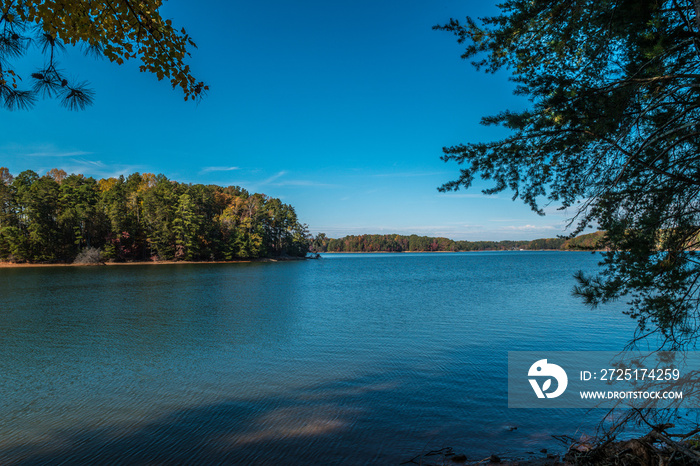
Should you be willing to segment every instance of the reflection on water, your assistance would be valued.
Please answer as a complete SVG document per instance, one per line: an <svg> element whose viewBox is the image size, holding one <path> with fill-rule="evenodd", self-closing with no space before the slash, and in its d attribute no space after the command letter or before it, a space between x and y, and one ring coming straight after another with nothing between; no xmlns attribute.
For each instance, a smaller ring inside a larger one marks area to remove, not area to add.
<svg viewBox="0 0 700 466"><path fill-rule="evenodd" d="M552 447L550 433L573 433L578 428L588 429L598 418L579 412L507 409L506 361L508 350L619 350L631 334L633 322L620 314L621 306L590 311L569 295L577 269L592 270L598 258L587 253L503 253L330 255L316 262L16 269L0 269L0 293L4 305L0 314L0 463L40 463L49 459L71 463L118 461L127 462L240 461L270 464L285 462L399 463L422 451L450 446L479 458L494 452L519 454L537 447Z"/></svg>

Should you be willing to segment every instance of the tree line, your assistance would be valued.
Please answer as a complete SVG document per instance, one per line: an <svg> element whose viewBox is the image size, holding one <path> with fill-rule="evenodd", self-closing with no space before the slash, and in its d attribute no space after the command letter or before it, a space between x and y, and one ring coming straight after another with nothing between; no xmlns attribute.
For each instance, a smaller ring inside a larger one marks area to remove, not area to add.
<svg viewBox="0 0 700 466"><path fill-rule="evenodd" d="M442 237L433 237L413 235L408 236L395 234L381 235L373 234L356 236L352 235L336 239L327 237L324 233L319 233L312 241L311 248L312 252L443 252L501 250L553 250L596 249L600 247L599 241L602 237L603 232L597 232L569 239L559 238L546 238L527 241L457 241Z"/></svg>
<svg viewBox="0 0 700 466"><path fill-rule="evenodd" d="M309 236L305 225L300 223L293 207L263 194L252 194L240 187L180 183L160 174L140 173L98 180L79 174L67 175L64 170L53 169L42 177L30 169L13 177L7 168L0 168L0 260L18 262L72 262L80 252L90 248L99 248L104 259L114 261L169 260L203 261L269 257L282 255L305 256L309 246Z"/></svg>

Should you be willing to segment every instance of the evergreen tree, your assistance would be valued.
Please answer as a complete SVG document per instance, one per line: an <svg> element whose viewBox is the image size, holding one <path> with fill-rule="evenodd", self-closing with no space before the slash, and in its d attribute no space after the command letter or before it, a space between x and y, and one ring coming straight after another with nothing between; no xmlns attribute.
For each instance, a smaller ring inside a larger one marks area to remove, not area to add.
<svg viewBox="0 0 700 466"><path fill-rule="evenodd" d="M595 278L579 275L578 293L592 305L627 296L632 314L643 333L659 332L671 349L692 342L697 336L700 299L700 265L694 252L700 232L700 103L700 3L687 0L605 0L601 1L509 0L501 4L501 15L462 23L456 20L435 28L453 32L466 47L463 57L491 73L503 68L511 71L517 94L530 98L531 106L523 111L507 111L482 119L485 125L500 125L511 131L509 136L495 142L473 142L445 148L443 159L461 164L460 177L442 186L442 191L470 187L476 175L493 182L488 195L509 189L540 214L543 201L557 203L563 207L576 207L577 233L594 224L606 232L604 246L609 249L602 274Z"/></svg>

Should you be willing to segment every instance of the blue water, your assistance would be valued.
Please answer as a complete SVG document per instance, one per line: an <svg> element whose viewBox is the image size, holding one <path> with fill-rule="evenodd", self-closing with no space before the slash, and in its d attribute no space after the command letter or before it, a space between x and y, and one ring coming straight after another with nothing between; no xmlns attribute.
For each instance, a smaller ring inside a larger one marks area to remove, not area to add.
<svg viewBox="0 0 700 466"><path fill-rule="evenodd" d="M514 457L559 445L550 435L591 433L602 412L508 409L507 404L507 352L517 350L620 350L632 335L634 321L622 314L623 302L591 311L570 295L576 270L594 271L600 256L573 252L490 252L441 254L330 254L317 261L263 263L0 269L0 464L148 463L343 464L398 464L420 453L449 446L476 460L493 453Z"/></svg>

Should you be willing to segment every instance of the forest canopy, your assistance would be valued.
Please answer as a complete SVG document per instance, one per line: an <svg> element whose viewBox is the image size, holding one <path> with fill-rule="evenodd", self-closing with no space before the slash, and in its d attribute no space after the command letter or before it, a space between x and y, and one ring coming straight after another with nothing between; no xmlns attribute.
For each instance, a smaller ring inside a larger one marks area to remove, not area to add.
<svg viewBox="0 0 700 466"><path fill-rule="evenodd" d="M72 262L80 252L90 248L99 248L104 259L112 261L173 260L202 261L268 257L284 255L305 257L309 243L306 227L299 222L293 207L263 194L252 194L241 187L178 183L164 176L147 173L98 180L79 174L68 175L62 170L54 169L42 176L28 169L13 177L7 168L0 168L0 260L18 262Z"/></svg>

